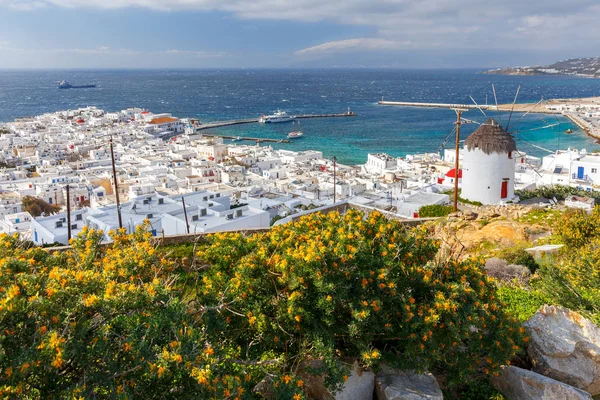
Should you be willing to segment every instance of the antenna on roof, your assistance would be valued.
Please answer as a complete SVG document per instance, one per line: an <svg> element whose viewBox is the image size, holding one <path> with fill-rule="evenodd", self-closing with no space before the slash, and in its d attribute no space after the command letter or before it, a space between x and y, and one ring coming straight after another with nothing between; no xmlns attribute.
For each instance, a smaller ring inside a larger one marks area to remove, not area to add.
<svg viewBox="0 0 600 400"><path fill-rule="evenodd" d="M519 83L516 93L512 106L508 121L505 129L508 133L508 131L513 113L516 102L517 101L521 86Z"/></svg>
<svg viewBox="0 0 600 400"><path fill-rule="evenodd" d="M500 125L502 125L501 114L500 116L500 111L498 108L498 104L496 92L494 84L492 82L492 87L494 96L495 104L498 115L498 117Z"/></svg>

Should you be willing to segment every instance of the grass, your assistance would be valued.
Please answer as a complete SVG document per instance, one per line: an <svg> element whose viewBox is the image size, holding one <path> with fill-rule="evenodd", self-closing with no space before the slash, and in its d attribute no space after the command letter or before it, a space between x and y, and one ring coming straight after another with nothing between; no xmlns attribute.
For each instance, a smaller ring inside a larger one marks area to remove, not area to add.
<svg viewBox="0 0 600 400"><path fill-rule="evenodd" d="M524 215L523 217L516 219L516 222L523 223L530 225L533 224L542 225L548 227L552 227L556 222L562 215L563 211L555 209L535 209Z"/></svg>
<svg viewBox="0 0 600 400"><path fill-rule="evenodd" d="M482 202L472 201L465 199L460 196L461 192L459 188L458 200L460 203L467 204L475 206L482 206ZM454 195L454 190L448 190L441 193L449 195L452 200Z"/></svg>

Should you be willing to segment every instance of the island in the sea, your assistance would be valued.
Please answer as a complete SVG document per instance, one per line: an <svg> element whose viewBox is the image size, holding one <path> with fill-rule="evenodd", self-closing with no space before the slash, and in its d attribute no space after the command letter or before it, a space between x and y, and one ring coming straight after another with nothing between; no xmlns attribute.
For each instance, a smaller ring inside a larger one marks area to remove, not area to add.
<svg viewBox="0 0 600 400"><path fill-rule="evenodd" d="M600 78L600 57L592 57L588 58L576 58L563 60L547 66L532 66L514 67L493 69L485 72L487 74L518 75L570 75L587 77Z"/></svg>

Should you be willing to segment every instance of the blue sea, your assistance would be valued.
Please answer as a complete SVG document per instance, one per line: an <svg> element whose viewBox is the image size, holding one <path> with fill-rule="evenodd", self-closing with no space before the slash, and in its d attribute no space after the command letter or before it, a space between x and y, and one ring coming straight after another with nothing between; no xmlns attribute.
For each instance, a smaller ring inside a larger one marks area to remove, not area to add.
<svg viewBox="0 0 600 400"><path fill-rule="evenodd" d="M385 152L397 157L412 153L437 151L452 130L455 114L450 110L388 107L376 104L382 97L386 100L455 103L471 103L470 96L482 104L494 102L491 83L495 84L499 103L512 103L519 83L521 87L519 102L536 102L541 98L587 97L600 95L600 80L558 76L538 77L485 75L476 70L404 70L382 69L272 70L237 70L189 70L0 71L0 121L7 122L15 118L92 105L110 111L136 106L146 108L156 113L169 112L176 116L198 118L204 122L255 117L281 109L291 114L328 113L343 113L349 108L359 116L352 118L311 119L301 121L304 137L289 144L277 144L273 147L296 150L319 149L328 157L336 156L340 162L347 164L365 163L368 152ZM592 150L600 147L564 117L530 114L521 120L521 114L514 114L510 128L521 150L537 156L548 154L538 146L551 151L569 147ZM217 129L209 133L268 138L284 138L292 128L291 124L251 124ZM56 82L64 79L73 84L98 84L96 89L57 90ZM470 110L464 117L480 122L487 118L478 111ZM463 138L475 129L477 125L463 125ZM501 117L505 125L509 114L503 113ZM570 135L563 133L570 128L576 132Z"/></svg>

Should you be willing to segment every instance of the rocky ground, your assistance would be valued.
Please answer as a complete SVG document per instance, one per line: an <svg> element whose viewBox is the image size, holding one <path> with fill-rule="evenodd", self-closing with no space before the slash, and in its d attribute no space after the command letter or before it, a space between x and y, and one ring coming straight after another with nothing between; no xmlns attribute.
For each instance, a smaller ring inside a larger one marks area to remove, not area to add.
<svg viewBox="0 0 600 400"><path fill-rule="evenodd" d="M442 241L443 248L447 251L462 258L470 256L478 256L489 257L504 249L514 247L527 247L539 244L551 234L552 219L562 211L558 210L540 211L532 207L517 205L497 207L484 206L464 208L462 212L431 224L434 236Z"/></svg>

